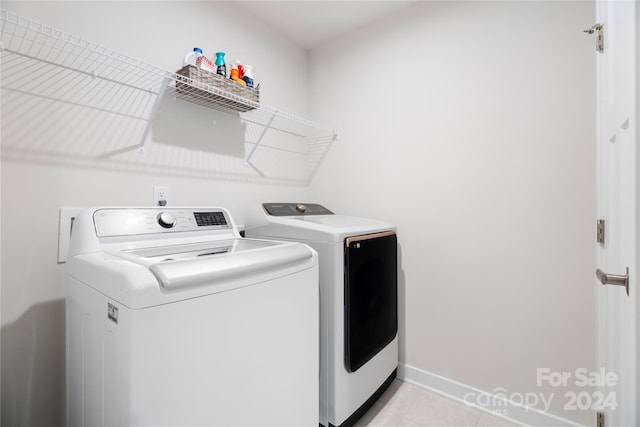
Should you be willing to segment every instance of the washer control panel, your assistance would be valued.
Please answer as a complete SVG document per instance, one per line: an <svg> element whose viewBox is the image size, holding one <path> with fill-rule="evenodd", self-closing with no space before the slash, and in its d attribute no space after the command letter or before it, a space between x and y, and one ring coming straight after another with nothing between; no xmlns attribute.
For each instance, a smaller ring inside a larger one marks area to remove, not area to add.
<svg viewBox="0 0 640 427"><path fill-rule="evenodd" d="M211 210L207 209L197 210L164 207L162 208L141 209L127 208L105 208L96 210L93 215L96 233L97 237L108 237L149 234L171 232L179 232L209 230L232 230L232 224L228 217L228 213L222 210Z"/></svg>
<svg viewBox="0 0 640 427"><path fill-rule="evenodd" d="M334 213L319 204L293 203L263 203L263 208L268 215L275 216L293 216L316 215L330 215Z"/></svg>

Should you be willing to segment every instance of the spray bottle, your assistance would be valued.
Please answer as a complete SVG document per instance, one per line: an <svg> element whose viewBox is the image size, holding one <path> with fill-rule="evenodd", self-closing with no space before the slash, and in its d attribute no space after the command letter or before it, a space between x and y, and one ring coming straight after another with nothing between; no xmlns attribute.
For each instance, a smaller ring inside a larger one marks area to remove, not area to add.
<svg viewBox="0 0 640 427"><path fill-rule="evenodd" d="M254 88L253 71L252 73L253 67L250 65L245 65L244 68L244 74L243 79L248 87L250 88Z"/></svg>

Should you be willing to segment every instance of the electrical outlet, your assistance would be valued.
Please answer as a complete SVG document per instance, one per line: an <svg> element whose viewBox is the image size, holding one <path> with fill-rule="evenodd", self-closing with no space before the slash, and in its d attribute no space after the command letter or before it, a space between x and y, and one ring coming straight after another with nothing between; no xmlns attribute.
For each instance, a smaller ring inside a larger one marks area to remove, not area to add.
<svg viewBox="0 0 640 427"><path fill-rule="evenodd" d="M168 187L154 186L153 191L153 206L164 206L168 205L169 199L169 191Z"/></svg>
<svg viewBox="0 0 640 427"><path fill-rule="evenodd" d="M65 263L67 259L70 241L73 224L73 222L77 216L82 210L81 208L60 208L59 219L58 242L58 263Z"/></svg>

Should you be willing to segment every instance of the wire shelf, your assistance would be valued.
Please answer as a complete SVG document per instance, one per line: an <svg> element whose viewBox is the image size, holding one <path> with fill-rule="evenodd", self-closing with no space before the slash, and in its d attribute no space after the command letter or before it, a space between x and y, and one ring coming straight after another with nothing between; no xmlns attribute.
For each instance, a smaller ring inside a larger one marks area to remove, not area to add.
<svg viewBox="0 0 640 427"><path fill-rule="evenodd" d="M11 106L10 110L3 108L3 124L17 136L28 131L33 138L51 138L62 131L61 126L76 128L67 135L80 141L91 141L91 146L74 147L74 156L95 157L102 147L102 153L136 149L143 153L153 122L164 97L174 97L239 117L246 128L244 161L257 177L309 183L338 135L306 119L260 104L257 97L250 99L220 88L147 63L8 11L0 10L2 97L3 104ZM38 136L22 127L41 127ZM40 123L33 123L33 117Z"/></svg>

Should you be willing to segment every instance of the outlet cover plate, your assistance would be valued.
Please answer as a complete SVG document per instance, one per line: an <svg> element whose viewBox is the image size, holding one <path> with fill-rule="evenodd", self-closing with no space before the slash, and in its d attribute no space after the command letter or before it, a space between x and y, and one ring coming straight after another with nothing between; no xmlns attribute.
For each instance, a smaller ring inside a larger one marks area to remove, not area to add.
<svg viewBox="0 0 640 427"><path fill-rule="evenodd" d="M165 201L165 205L167 205L169 201L169 189L168 187L158 186L154 186L153 189L153 206L162 206L159 204L160 200L164 200Z"/></svg>

